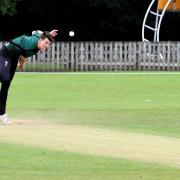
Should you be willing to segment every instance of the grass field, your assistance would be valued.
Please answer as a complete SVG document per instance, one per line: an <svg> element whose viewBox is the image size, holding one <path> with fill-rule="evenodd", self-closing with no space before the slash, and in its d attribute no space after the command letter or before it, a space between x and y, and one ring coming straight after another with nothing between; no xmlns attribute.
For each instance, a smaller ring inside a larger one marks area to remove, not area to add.
<svg viewBox="0 0 180 180"><path fill-rule="evenodd" d="M180 175L180 82L180 74L152 73L113 73L79 74L64 73L60 74L16 74L11 87L7 107L8 113L13 123L8 126L0 126L0 179L92 179L159 179L179 179Z"/></svg>

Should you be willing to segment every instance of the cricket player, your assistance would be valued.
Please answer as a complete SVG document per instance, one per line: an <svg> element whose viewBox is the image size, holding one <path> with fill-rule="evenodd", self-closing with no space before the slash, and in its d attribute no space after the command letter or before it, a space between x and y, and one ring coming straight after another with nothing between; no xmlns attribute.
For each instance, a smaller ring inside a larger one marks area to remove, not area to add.
<svg viewBox="0 0 180 180"><path fill-rule="evenodd" d="M6 113L6 104L8 93L9 88L12 80L14 76L17 66L21 69L23 69L25 62L25 58L32 56L38 53L38 51L42 51L47 49L51 44L53 41L54 43L54 38L57 34L59 30L45 31L43 32L39 30L35 31L33 31L31 36L25 35L23 35L13 39L2 47L0 50L0 80L1 84L0 95L0 122L5 125L9 124L10 122Z"/></svg>

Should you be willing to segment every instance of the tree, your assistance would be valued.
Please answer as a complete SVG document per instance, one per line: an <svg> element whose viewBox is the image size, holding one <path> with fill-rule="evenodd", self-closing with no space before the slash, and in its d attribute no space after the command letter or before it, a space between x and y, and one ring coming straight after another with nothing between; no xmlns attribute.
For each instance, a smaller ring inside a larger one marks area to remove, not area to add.
<svg viewBox="0 0 180 180"><path fill-rule="evenodd" d="M18 1L22 1L20 0L0 0L0 14L5 15L13 16L17 11L16 6Z"/></svg>

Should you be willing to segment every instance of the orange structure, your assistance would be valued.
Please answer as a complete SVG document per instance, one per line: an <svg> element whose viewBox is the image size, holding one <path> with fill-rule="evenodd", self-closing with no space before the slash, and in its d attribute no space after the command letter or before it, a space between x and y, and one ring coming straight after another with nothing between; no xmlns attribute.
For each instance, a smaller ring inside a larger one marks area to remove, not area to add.
<svg viewBox="0 0 180 180"><path fill-rule="evenodd" d="M180 9L180 0L172 0L169 4L167 8L167 11L179 11ZM158 5L157 9L160 11L162 11L165 7L168 1L169 0L158 0Z"/></svg>

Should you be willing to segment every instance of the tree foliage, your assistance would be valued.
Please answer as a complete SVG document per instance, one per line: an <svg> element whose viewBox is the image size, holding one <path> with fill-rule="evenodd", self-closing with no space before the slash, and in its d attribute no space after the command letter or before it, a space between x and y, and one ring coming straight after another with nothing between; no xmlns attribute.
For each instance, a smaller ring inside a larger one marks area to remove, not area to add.
<svg viewBox="0 0 180 180"><path fill-rule="evenodd" d="M17 11L16 6L18 2L19 1L21 0L0 0L0 14L4 15L8 15L13 16Z"/></svg>

